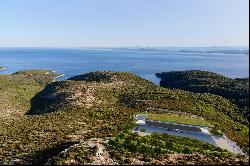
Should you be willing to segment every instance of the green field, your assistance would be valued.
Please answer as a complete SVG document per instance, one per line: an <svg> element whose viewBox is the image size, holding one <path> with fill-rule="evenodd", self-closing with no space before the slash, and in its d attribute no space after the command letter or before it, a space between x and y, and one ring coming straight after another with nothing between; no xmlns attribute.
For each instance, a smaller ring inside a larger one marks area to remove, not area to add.
<svg viewBox="0 0 250 166"><path fill-rule="evenodd" d="M148 120L153 120L167 122L171 122L183 124L197 125L202 126L210 126L209 122L200 117L190 116L186 115L182 115L170 113L158 114L149 113L147 119Z"/></svg>

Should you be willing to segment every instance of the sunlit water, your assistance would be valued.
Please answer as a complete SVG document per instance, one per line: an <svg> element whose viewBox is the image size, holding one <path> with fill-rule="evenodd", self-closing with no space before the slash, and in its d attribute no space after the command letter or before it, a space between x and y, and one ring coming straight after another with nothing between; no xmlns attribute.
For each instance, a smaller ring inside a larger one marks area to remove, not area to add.
<svg viewBox="0 0 250 166"><path fill-rule="evenodd" d="M206 70L216 72L233 78L238 77L249 77L249 55L245 54L207 53L208 48L189 48L184 51L180 48L148 49L33 49L14 49L0 48L0 66L4 66L8 69L0 73L12 73L20 70L31 69L50 69L66 75L62 79L92 71L102 70L121 71L132 72L155 83L159 83L159 79L155 77L155 73L178 70ZM192 50L197 50L193 52Z"/></svg>

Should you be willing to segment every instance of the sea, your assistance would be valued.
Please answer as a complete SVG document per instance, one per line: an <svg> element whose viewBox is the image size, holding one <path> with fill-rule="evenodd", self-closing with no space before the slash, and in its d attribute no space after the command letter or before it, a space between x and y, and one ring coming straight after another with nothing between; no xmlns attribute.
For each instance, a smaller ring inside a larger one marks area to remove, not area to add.
<svg viewBox="0 0 250 166"><path fill-rule="evenodd" d="M133 47L129 48L0 48L0 66L5 66L7 70L1 71L1 74L10 74L20 70L35 69L49 69L65 75L59 79L63 80L76 75L94 71L113 71L132 72L143 78L155 83L158 84L160 80L155 76L155 73L172 71L195 70L202 70L214 72L233 78L244 77L249 77L249 53L247 47L165 47L161 48L141 47Z"/></svg>

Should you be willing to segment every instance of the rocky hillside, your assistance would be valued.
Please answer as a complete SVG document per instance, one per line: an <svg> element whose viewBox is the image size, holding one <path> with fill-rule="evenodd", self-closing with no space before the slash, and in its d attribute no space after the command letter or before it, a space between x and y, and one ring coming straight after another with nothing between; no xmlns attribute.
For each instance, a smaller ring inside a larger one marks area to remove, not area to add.
<svg viewBox="0 0 250 166"><path fill-rule="evenodd" d="M204 118L217 129L222 131L231 139L235 141L247 152L248 150L248 126L240 123L236 120L236 107L229 101L219 96L207 94L198 94L177 90L173 90L160 87L131 73L125 73L105 71L93 72L73 77L68 80L53 82L56 73L46 72L39 73L32 71L28 72L20 72L10 75L0 75L4 79L0 79L0 87L5 101L0 103L1 106L7 103L12 103L4 107L9 109L9 116L5 116L4 109L1 110L0 119L0 163L7 164L91 164L120 164L125 163L136 164L158 163L163 164L169 163L173 164L186 162L186 157L192 163L196 164L201 163L200 158L204 158L211 164L223 164L224 160L232 164L246 164L248 161L242 157L236 156L228 152L204 143L197 145L190 143L198 141L187 138L188 139L184 140L173 137L166 139L176 140L169 150L160 150L161 157L150 156L153 146L157 147L162 145L151 145L152 141L147 141L154 138L146 138L144 145L139 145L149 150L146 154L134 151L135 143L144 138L137 137L129 134L129 129L133 126L132 119L135 114L146 111L157 113L163 113L179 111L192 114L198 115ZM128 132L128 134L122 136L118 134L124 131ZM164 155L170 156L169 162ZM188 142L185 146L181 146L184 142ZM165 139L165 137L159 136L160 138ZM10 116L17 113L18 112L16 116ZM204 151L207 147L209 151ZM219 155L220 161L217 160ZM21 111L17 111L20 107ZM7 119L10 123L6 123ZM113 144L109 140L113 140ZM132 145L128 143L132 141Z"/></svg>

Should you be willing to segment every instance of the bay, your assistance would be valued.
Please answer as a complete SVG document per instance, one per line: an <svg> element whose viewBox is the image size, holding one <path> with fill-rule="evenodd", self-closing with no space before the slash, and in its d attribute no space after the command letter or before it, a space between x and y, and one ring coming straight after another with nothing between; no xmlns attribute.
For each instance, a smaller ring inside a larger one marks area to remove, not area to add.
<svg viewBox="0 0 250 166"><path fill-rule="evenodd" d="M49 69L65 75L61 79L66 79L70 77L88 72L104 70L132 72L148 80L158 84L160 80L155 77L155 73L180 70L206 70L222 74L231 78L242 77L249 77L249 55L247 49L236 51L243 48L193 48L67 48L0 48L0 66L4 66L8 69L0 73L11 73L22 70L31 69Z"/></svg>

